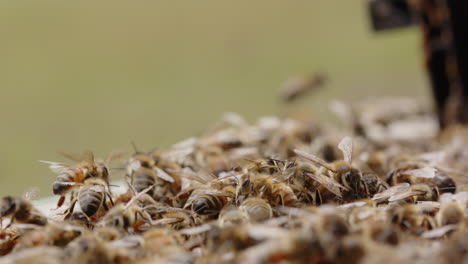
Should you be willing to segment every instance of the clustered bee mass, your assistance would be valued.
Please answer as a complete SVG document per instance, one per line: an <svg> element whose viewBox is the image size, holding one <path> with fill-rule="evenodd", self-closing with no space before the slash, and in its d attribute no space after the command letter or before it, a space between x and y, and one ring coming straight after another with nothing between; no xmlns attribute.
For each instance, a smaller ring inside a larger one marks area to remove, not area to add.
<svg viewBox="0 0 468 264"><path fill-rule="evenodd" d="M386 111L372 110L370 102L352 106L335 100L330 106L341 120L334 127L321 125L308 116L302 115L281 119L274 116L260 118L255 124L250 124L238 114L230 113L199 136L186 139L169 147L145 152L136 149L130 157L114 153L104 160L96 160L92 152L65 156L76 161L76 165L46 161L56 178L51 184L51 190L58 200L52 211L39 211L28 197L5 196L0 203L2 226L0 237L0 263L414 263L460 263L468 261L467 177L464 172L468 171L468 130L463 127L452 127L442 131L434 130L432 114L414 102L401 99L387 99L373 104ZM113 170L108 166L111 162L120 164L123 170ZM116 185L120 185L124 191L116 191Z"/></svg>

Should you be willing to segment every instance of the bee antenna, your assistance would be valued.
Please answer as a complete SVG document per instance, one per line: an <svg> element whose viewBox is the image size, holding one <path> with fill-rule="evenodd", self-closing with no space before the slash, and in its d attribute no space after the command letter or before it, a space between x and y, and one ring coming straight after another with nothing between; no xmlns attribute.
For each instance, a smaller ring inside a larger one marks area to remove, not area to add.
<svg viewBox="0 0 468 264"><path fill-rule="evenodd" d="M135 153L136 154L140 153L140 152L137 147L134 141L132 139L131 144L133 148Z"/></svg>

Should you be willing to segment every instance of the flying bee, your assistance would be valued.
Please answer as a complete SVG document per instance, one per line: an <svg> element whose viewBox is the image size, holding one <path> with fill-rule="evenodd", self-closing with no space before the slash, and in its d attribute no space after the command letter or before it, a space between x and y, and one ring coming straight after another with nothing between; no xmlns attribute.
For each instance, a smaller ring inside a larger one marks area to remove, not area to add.
<svg viewBox="0 0 468 264"><path fill-rule="evenodd" d="M291 102L295 100L299 97L313 90L315 90L322 86L326 81L326 76L322 74L310 74L302 76L298 76L289 79L284 83L279 95L282 101L287 102Z"/></svg>
<svg viewBox="0 0 468 264"><path fill-rule="evenodd" d="M0 223L2 218L6 217L10 217L10 221L7 227L8 227L14 222L24 223L28 224L32 224L42 226L46 225L48 221L46 217L42 214L35 208L33 206L29 200L34 195L33 190L29 192L24 192L23 197L19 197L7 196L3 197L0 202Z"/></svg>
<svg viewBox="0 0 468 264"><path fill-rule="evenodd" d="M71 200L73 200L73 191L88 178L94 178L92 177L103 179L108 185L109 177L109 172L106 164L100 163L96 164L93 153L88 151L87 151L82 154L81 159L70 154L62 154L67 157L74 160L80 159L81 163L76 166L71 166L63 163L46 161L39 161L50 165L49 166L50 170L58 175L52 186L54 195L61 195L57 203L57 208L60 208L63 204L65 200L65 194L72 192Z"/></svg>
<svg viewBox="0 0 468 264"><path fill-rule="evenodd" d="M192 211L200 215L215 215L219 213L224 206L228 203L228 199L233 196L232 194L216 190L204 189L197 189L192 192L185 205L184 208L191 207Z"/></svg>
<svg viewBox="0 0 468 264"><path fill-rule="evenodd" d="M107 183L103 179L97 178L89 178L84 181L84 185L80 187L78 193L78 197L73 200L70 205L64 213L66 215L65 219L69 219L73 212L74 207L77 201L79 203L80 209L85 215L89 218L93 216L103 207L106 211L110 210L107 204L107 198L113 206L113 202L111 194L109 192Z"/></svg>
<svg viewBox="0 0 468 264"><path fill-rule="evenodd" d="M263 199L257 198L249 198L242 202L242 203L240 207L240 210L244 211L252 222L261 222L266 220L272 218L273 214L271 206Z"/></svg>

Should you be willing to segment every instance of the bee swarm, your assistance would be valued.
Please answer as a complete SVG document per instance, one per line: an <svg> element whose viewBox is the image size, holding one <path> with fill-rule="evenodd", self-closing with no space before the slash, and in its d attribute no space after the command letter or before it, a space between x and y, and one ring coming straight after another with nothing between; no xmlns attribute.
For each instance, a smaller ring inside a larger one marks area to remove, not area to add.
<svg viewBox="0 0 468 264"><path fill-rule="evenodd" d="M67 158L79 161L74 165L44 161L57 176L52 189L58 201L55 210L39 210L25 197L6 196L0 202L0 215L3 219L0 237L0 263L147 263L464 263L468 262L468 195L467 191L468 151L468 129L460 126L437 131L432 113L410 99L386 98L352 106L334 101L331 108L342 120L338 127L322 126L307 116L290 117L283 120L273 116L260 118L253 126L238 115L230 112L200 136L187 139L168 148L149 152L136 151L130 158L115 153L105 160L95 160L92 152L77 156L67 154ZM124 192L116 192L109 180L108 164L112 161L124 165L126 172L122 183Z"/></svg>

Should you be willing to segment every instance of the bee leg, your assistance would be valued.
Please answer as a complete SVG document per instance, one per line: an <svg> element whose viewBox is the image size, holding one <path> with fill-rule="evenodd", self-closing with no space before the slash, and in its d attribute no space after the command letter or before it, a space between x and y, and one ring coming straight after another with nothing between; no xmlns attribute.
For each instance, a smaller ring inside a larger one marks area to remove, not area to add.
<svg viewBox="0 0 468 264"><path fill-rule="evenodd" d="M6 230L8 228L13 224L14 220L14 216L12 216L9 223L8 224L5 228Z"/></svg>
<svg viewBox="0 0 468 264"><path fill-rule="evenodd" d="M70 205L62 214L63 215L65 215L64 219L68 219L72 216L75 204L76 204L77 200L78 199L74 199Z"/></svg>
<svg viewBox="0 0 468 264"><path fill-rule="evenodd" d="M105 194L107 195L112 206L114 206L114 202L110 193Z"/></svg>
<svg viewBox="0 0 468 264"><path fill-rule="evenodd" d="M65 199L66 197L62 195L57 202L57 207L52 209L53 210L57 210L62 206L65 201Z"/></svg>

